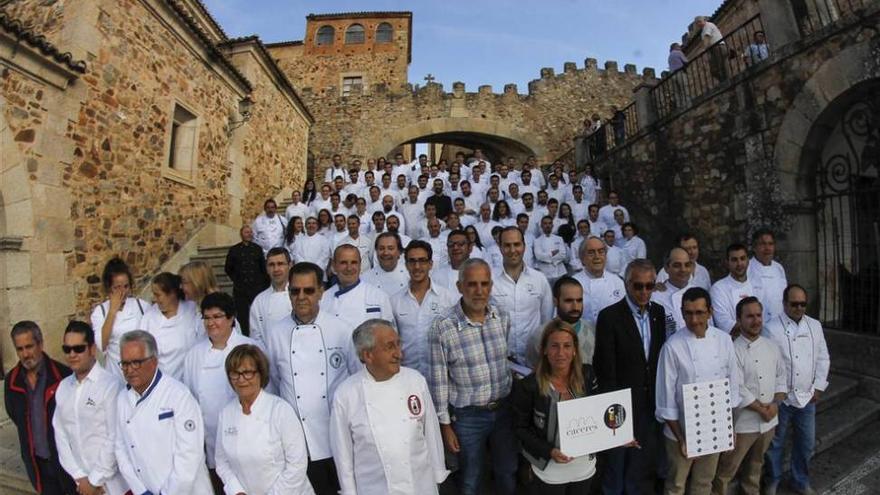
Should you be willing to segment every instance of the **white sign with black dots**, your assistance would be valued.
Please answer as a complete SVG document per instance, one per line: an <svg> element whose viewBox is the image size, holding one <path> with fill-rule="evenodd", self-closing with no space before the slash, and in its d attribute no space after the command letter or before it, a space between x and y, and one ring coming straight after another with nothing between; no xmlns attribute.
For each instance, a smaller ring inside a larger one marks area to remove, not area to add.
<svg viewBox="0 0 880 495"><path fill-rule="evenodd" d="M718 380L682 385L685 416L684 430L686 439L688 459L730 450L734 447L734 434L729 379Z"/></svg>

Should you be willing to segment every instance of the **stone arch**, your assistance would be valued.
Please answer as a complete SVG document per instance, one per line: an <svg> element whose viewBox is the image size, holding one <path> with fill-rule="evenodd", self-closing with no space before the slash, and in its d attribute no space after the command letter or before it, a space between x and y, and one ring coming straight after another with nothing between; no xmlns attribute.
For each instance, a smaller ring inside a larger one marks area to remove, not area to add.
<svg viewBox="0 0 880 495"><path fill-rule="evenodd" d="M821 269L820 261L819 222L816 198L818 173L824 148L835 128L834 123L852 100L868 88L880 88L880 56L872 51L868 42L849 47L821 65L801 89L784 117L777 136L773 158L783 192L792 202L790 210L793 217L793 229L779 245L785 253L789 281L800 283L806 287L813 303L820 303L830 273Z"/></svg>
<svg viewBox="0 0 880 495"><path fill-rule="evenodd" d="M389 152L402 144L414 142L420 139L466 135L489 140L497 140L521 147L537 157L539 161L548 159L545 145L532 134L498 121L479 118L461 117L447 117L421 121L392 131L385 136L383 140L376 144L368 156L386 156Z"/></svg>

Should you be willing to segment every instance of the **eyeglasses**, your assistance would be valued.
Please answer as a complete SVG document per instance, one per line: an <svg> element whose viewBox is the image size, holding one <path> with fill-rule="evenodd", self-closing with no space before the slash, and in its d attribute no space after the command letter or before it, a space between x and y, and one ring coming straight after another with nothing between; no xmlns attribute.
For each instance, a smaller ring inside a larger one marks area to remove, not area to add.
<svg viewBox="0 0 880 495"><path fill-rule="evenodd" d="M232 371L228 372L228 376L231 381L236 381L243 378L246 380L252 380L259 371L254 369L248 369L250 370Z"/></svg>
<svg viewBox="0 0 880 495"><path fill-rule="evenodd" d="M128 368L135 370L140 369L143 364L148 361L154 358L154 356L134 360L122 361L119 362L120 367L124 370Z"/></svg>
<svg viewBox="0 0 880 495"><path fill-rule="evenodd" d="M460 247L464 247L469 243L465 241L456 241L454 242L449 242L447 243L447 247L452 248Z"/></svg>
<svg viewBox="0 0 880 495"><path fill-rule="evenodd" d="M416 258L414 259L408 259L407 258L406 263L413 265L426 264L430 264L431 260L427 258Z"/></svg>
<svg viewBox="0 0 880 495"><path fill-rule="evenodd" d="M789 306L797 308L804 308L807 306L807 302L803 301L791 301L787 303Z"/></svg>
<svg viewBox="0 0 880 495"><path fill-rule="evenodd" d="M317 292L317 288L313 287L298 288L296 287L290 287L288 291L292 296L299 296L301 292L307 295L313 295Z"/></svg>
<svg viewBox="0 0 880 495"><path fill-rule="evenodd" d="M639 291L646 290L651 291L655 289L656 284L653 282L645 283L635 282L631 282L632 287L635 291Z"/></svg>
<svg viewBox="0 0 880 495"><path fill-rule="evenodd" d="M589 256L598 256L605 255L607 254L607 250L603 248L602 249L594 250L586 250L586 254Z"/></svg>
<svg viewBox="0 0 880 495"><path fill-rule="evenodd" d="M77 345L70 346L66 345L62 345L63 354L68 354L72 352L79 354L83 353L87 350L88 346L85 344L81 344Z"/></svg>

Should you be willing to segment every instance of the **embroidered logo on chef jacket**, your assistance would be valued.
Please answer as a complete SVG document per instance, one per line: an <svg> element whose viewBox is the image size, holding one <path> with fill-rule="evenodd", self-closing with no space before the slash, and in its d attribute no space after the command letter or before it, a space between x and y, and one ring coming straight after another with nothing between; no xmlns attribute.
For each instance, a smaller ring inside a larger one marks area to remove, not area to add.
<svg viewBox="0 0 880 495"><path fill-rule="evenodd" d="M340 368L343 362L343 357L341 351L335 351L330 355L329 362L330 366L336 369Z"/></svg>
<svg viewBox="0 0 880 495"><path fill-rule="evenodd" d="M237 436L238 432L236 427L232 426L230 427L229 427L224 430L224 434L228 436Z"/></svg>
<svg viewBox="0 0 880 495"><path fill-rule="evenodd" d="M190 432L194 431L196 426L193 420L187 420L184 424L184 429L189 432Z"/></svg>
<svg viewBox="0 0 880 495"><path fill-rule="evenodd" d="M430 310L434 313L436 313L437 312L439 308L439 304L435 301L433 302L432 302L430 306Z"/></svg>
<svg viewBox="0 0 880 495"><path fill-rule="evenodd" d="M90 397L88 397L85 403L86 406L92 406L92 407L96 406L96 404L94 400Z"/></svg>
<svg viewBox="0 0 880 495"><path fill-rule="evenodd" d="M422 406L420 398L414 394L409 396L407 400L407 404L410 414L414 416L419 416L422 411Z"/></svg>

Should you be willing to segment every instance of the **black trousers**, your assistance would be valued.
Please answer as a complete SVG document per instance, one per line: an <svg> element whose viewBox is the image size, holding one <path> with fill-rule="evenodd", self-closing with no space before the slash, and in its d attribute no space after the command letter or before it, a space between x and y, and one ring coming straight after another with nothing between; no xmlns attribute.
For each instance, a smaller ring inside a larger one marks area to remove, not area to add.
<svg viewBox="0 0 880 495"><path fill-rule="evenodd" d="M35 457L39 471L42 484L42 488L41 495L76 495L76 486L74 481L63 469L57 460L45 459L39 457Z"/></svg>
<svg viewBox="0 0 880 495"><path fill-rule="evenodd" d="M530 485L529 493L532 495L585 495L589 494L592 480L595 476L581 481L563 484L548 484L544 482L538 477L533 475L533 479Z"/></svg>
<svg viewBox="0 0 880 495"><path fill-rule="evenodd" d="M308 462L307 471L307 476L316 494L317 495L337 495L340 488L336 468L332 457L330 458Z"/></svg>
<svg viewBox="0 0 880 495"><path fill-rule="evenodd" d="M241 333L248 337L250 333L249 324L249 316L250 308L255 298L261 291L254 292L252 291L237 290L233 289L233 297L235 305L235 309L236 317L241 326Z"/></svg>

